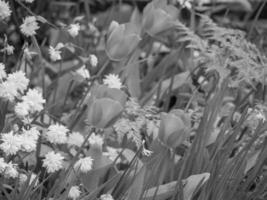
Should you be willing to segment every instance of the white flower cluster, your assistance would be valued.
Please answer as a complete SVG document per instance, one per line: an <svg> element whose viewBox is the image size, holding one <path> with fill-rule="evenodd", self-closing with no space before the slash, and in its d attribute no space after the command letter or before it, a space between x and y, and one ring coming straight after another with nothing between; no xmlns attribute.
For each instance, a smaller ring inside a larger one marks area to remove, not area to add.
<svg viewBox="0 0 267 200"><path fill-rule="evenodd" d="M26 78L25 73L21 71L18 71L8 75L5 81L2 81L0 84L0 97L4 98L10 101L13 101L15 98L16 97L20 96L20 93L24 92L28 86L29 82L29 79ZM0 69L0 73L4 76L5 76L4 72ZM3 66L2 67L3 69Z"/></svg>
<svg viewBox="0 0 267 200"><path fill-rule="evenodd" d="M10 7L8 3L8 2L1 0L0 1L0 19L4 20L5 19L9 17L10 17L11 13Z"/></svg>
<svg viewBox="0 0 267 200"><path fill-rule="evenodd" d="M13 130L8 133L2 133L1 135L1 139L2 143L0 145L0 149L7 155L15 155L18 151L31 152L36 150L37 141L40 134L38 130L34 127L33 127L28 130L23 130L22 134L14 134Z"/></svg>
<svg viewBox="0 0 267 200"><path fill-rule="evenodd" d="M79 186L72 186L69 191L68 196L69 198L75 200L80 197L81 192L79 188Z"/></svg>
<svg viewBox="0 0 267 200"><path fill-rule="evenodd" d="M74 165L74 169L78 171L80 171L84 173L85 173L89 172L92 168L93 163L93 159L90 157L84 157L86 158L82 158L77 161Z"/></svg>
<svg viewBox="0 0 267 200"><path fill-rule="evenodd" d="M67 128L63 125L58 124L54 124L49 126L46 133L45 132L45 137L50 143L55 144L62 144L66 143L68 139L67 136L67 132L69 132L68 128Z"/></svg>
<svg viewBox="0 0 267 200"><path fill-rule="evenodd" d="M43 167L45 167L48 173L53 173L63 168L63 162L64 158L60 153L56 153L53 151L50 152L46 154L44 159L43 162Z"/></svg>
<svg viewBox="0 0 267 200"><path fill-rule="evenodd" d="M16 104L15 109L15 113L20 117L25 117L31 114L33 114L42 110L43 110L43 104L45 103L45 99L43 99L42 94L36 89L29 89L25 96L22 97L22 101Z"/></svg>
<svg viewBox="0 0 267 200"><path fill-rule="evenodd" d="M29 36L33 36L37 33L36 32L39 28L36 17L34 16L29 16L25 18L22 25L20 27L21 32L26 36L28 37Z"/></svg>
<svg viewBox="0 0 267 200"><path fill-rule="evenodd" d="M88 140L90 145L93 146L98 146L102 147L102 146L104 142L103 137L99 136L101 135L95 135L97 134L93 133L92 134L89 138Z"/></svg>
<svg viewBox="0 0 267 200"><path fill-rule="evenodd" d="M76 37L78 34L80 30L80 26L77 22L76 24L70 24L68 29L68 33L73 37Z"/></svg>
<svg viewBox="0 0 267 200"><path fill-rule="evenodd" d="M60 43L59 43L55 46L57 47L54 47L50 46L48 52L49 50L50 59L55 62L56 61L60 60L62 59L61 55L61 51L60 51L64 46L64 44Z"/></svg>
<svg viewBox="0 0 267 200"><path fill-rule="evenodd" d="M69 146L77 146L79 147L83 144L84 140L84 136L78 132L74 132L70 134L69 134L68 138L67 143Z"/></svg>
<svg viewBox="0 0 267 200"><path fill-rule="evenodd" d="M3 158L0 158L0 173L4 175L7 178L16 178L18 176L18 172L16 168L16 165L11 162L7 163L5 162Z"/></svg>
<svg viewBox="0 0 267 200"><path fill-rule="evenodd" d="M100 200L114 200L114 199L111 194L104 194L100 196Z"/></svg>
<svg viewBox="0 0 267 200"><path fill-rule="evenodd" d="M109 87L109 88L113 88L120 89L122 88L122 84L120 79L118 75L114 74L108 74L108 76L107 74L103 80L103 83Z"/></svg>

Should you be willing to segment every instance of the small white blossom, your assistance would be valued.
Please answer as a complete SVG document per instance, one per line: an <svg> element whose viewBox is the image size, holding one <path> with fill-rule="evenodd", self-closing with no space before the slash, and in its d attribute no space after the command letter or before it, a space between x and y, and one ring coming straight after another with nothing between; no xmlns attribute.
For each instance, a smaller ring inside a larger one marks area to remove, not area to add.
<svg viewBox="0 0 267 200"><path fill-rule="evenodd" d="M7 165L4 171L4 176L8 178L16 178L18 176L18 172L15 165L11 162L10 162L8 163L7 164Z"/></svg>
<svg viewBox="0 0 267 200"><path fill-rule="evenodd" d="M37 142L37 141L33 139L35 138L30 137L27 135L26 134L22 134L21 137L21 150L27 152L31 152L36 150Z"/></svg>
<svg viewBox="0 0 267 200"><path fill-rule="evenodd" d="M88 79L90 78L90 74L88 70L84 64L82 67L81 67L77 70L76 71L77 73L83 77L83 78Z"/></svg>
<svg viewBox="0 0 267 200"><path fill-rule="evenodd" d="M0 63L0 81L5 78L7 77L7 75L5 69L5 65L2 63Z"/></svg>
<svg viewBox="0 0 267 200"><path fill-rule="evenodd" d="M8 75L7 82L11 83L15 83L16 86L18 91L22 92L27 88L29 83L29 79L28 79L23 71L17 71L13 73Z"/></svg>
<svg viewBox="0 0 267 200"><path fill-rule="evenodd" d="M103 83L109 87L110 88L114 88L121 89L122 85L120 78L119 79L118 75L114 74L108 74L110 75L106 75L105 78L104 80L103 78Z"/></svg>
<svg viewBox="0 0 267 200"><path fill-rule="evenodd" d="M89 54L90 63L92 67L96 67L98 63L98 57L97 59L96 55L92 54L90 56Z"/></svg>
<svg viewBox="0 0 267 200"><path fill-rule="evenodd" d="M74 166L75 170L79 170L84 173L85 173L89 172L92 168L93 163L93 159L90 157L84 157L86 158L82 158L77 161Z"/></svg>
<svg viewBox="0 0 267 200"><path fill-rule="evenodd" d="M34 140L35 141L37 141L40 135L40 133L37 129L36 127L32 127L28 130L23 129L23 133L21 134L25 135L30 138Z"/></svg>
<svg viewBox="0 0 267 200"><path fill-rule="evenodd" d="M30 108L30 112L32 113L41 111L42 109L43 111L43 104L45 103L45 99L43 99L42 95L38 90L34 89L29 89L26 95L22 97L22 100L28 104Z"/></svg>
<svg viewBox="0 0 267 200"><path fill-rule="evenodd" d="M14 46L10 45L7 45L5 48L5 50L7 54L8 55L12 55L14 51Z"/></svg>
<svg viewBox="0 0 267 200"><path fill-rule="evenodd" d="M55 48L51 46L49 48L49 52L50 58L52 61L56 61L61 60L61 53L60 49Z"/></svg>
<svg viewBox="0 0 267 200"><path fill-rule="evenodd" d="M74 132L72 133L68 136L68 140L67 143L72 146L78 146L78 147L82 145L84 141L84 136L78 132Z"/></svg>
<svg viewBox="0 0 267 200"><path fill-rule="evenodd" d="M0 19L2 19L2 20L6 18L10 17L11 13L10 7L8 3L8 2L1 0L0 1Z"/></svg>
<svg viewBox="0 0 267 200"><path fill-rule="evenodd" d="M95 135L97 134L93 133L92 134L89 138L88 140L90 145L102 146L104 142L103 137L99 136L101 135Z"/></svg>
<svg viewBox="0 0 267 200"><path fill-rule="evenodd" d="M52 173L57 171L63 168L63 161L64 157L59 153L54 153L56 152L52 151L46 154L44 159L43 162L43 167L45 167L46 168L48 173Z"/></svg>
<svg viewBox="0 0 267 200"><path fill-rule="evenodd" d="M35 1L33 0L23 0L27 3L33 3Z"/></svg>
<svg viewBox="0 0 267 200"><path fill-rule="evenodd" d="M37 55L37 53L33 51L30 51L29 48L25 48L24 51L24 55L26 59L31 60L33 56Z"/></svg>
<svg viewBox="0 0 267 200"><path fill-rule="evenodd" d="M4 158L0 158L0 173L3 173L5 169L7 166L7 164L4 160Z"/></svg>
<svg viewBox="0 0 267 200"><path fill-rule="evenodd" d="M25 102L20 102L16 104L14 108L16 115L20 117L24 117L28 115L29 115L29 111L30 109L29 105Z"/></svg>
<svg viewBox="0 0 267 200"><path fill-rule="evenodd" d="M29 16L25 18L22 25L20 27L21 32L26 36L32 36L36 34L36 30L40 29L39 28L37 21L35 16Z"/></svg>
<svg viewBox="0 0 267 200"><path fill-rule="evenodd" d="M100 196L100 200L114 200L114 199L111 194L104 194Z"/></svg>
<svg viewBox="0 0 267 200"><path fill-rule="evenodd" d="M47 132L45 134L46 139L50 142L54 144L63 144L67 142L67 132L69 131L65 126L58 124L53 124L55 125L50 125L48 128Z"/></svg>
<svg viewBox="0 0 267 200"><path fill-rule="evenodd" d="M68 29L68 33L73 37L76 37L78 34L80 30L80 26L77 22L76 24L70 24Z"/></svg>
<svg viewBox="0 0 267 200"><path fill-rule="evenodd" d="M0 149L6 153L8 155L15 155L20 149L21 151L21 137L18 135L13 134L12 130L11 132L7 133L1 134L1 139L2 143L0 145Z"/></svg>
<svg viewBox="0 0 267 200"><path fill-rule="evenodd" d="M70 198L74 200L75 200L80 197L81 191L79 190L79 186L72 186L69 191L68 196Z"/></svg>
<svg viewBox="0 0 267 200"><path fill-rule="evenodd" d="M19 94L17 89L17 85L15 83L6 81L1 83L0 84L0 97L4 98L10 101L13 101L15 97L17 97Z"/></svg>

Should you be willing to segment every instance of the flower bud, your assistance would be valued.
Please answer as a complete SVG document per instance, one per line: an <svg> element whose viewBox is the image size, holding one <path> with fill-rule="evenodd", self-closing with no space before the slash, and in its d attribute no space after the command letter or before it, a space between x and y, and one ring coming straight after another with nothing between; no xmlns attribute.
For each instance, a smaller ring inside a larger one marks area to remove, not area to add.
<svg viewBox="0 0 267 200"><path fill-rule="evenodd" d="M135 25L131 23L121 24L116 23L118 22L111 22L111 24L108 31L108 38L106 44L106 52L108 56L111 60L119 61L123 59L129 55L137 46L139 42L141 39L139 35Z"/></svg>
<svg viewBox="0 0 267 200"><path fill-rule="evenodd" d="M172 112L170 113L163 113L161 114L161 118L159 130L159 139L166 145L171 148L174 148L180 145L186 138L189 132L189 125L187 121L185 121L184 116L175 115L177 114Z"/></svg>
<svg viewBox="0 0 267 200"><path fill-rule="evenodd" d="M112 124L119 116L122 113L123 109L122 105L117 101L107 98L103 98L99 99L95 99L92 103L88 109L87 117L87 121L89 124L94 126L98 128L106 128L112 125Z"/></svg>
<svg viewBox="0 0 267 200"><path fill-rule="evenodd" d="M175 19L176 19L178 15L178 11L174 6L166 4L166 0L155 0L157 1L153 1L146 6L144 10L144 14L142 24L143 30L149 34L149 35L154 36L175 26Z"/></svg>

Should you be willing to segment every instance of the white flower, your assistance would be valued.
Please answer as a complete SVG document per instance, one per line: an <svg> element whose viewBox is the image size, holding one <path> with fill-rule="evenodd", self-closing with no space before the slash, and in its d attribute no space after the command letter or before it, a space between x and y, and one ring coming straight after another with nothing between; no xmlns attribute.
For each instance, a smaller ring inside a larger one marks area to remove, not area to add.
<svg viewBox="0 0 267 200"><path fill-rule="evenodd" d="M104 81L103 79L103 83L109 87L110 88L114 88L121 89L122 85L120 78L119 79L118 75L114 74L108 74L110 75L106 75Z"/></svg>
<svg viewBox="0 0 267 200"><path fill-rule="evenodd" d="M22 134L21 137L21 147L22 151L29 152L35 151L36 150L37 142L37 141L33 139L35 138L30 137L27 135L26 134Z"/></svg>
<svg viewBox="0 0 267 200"><path fill-rule="evenodd" d="M31 113L38 112L42 110L43 110L43 104L45 103L45 99L43 99L42 95L38 90L34 89L29 89L26 95L22 97L22 100L28 104L30 109L30 111Z"/></svg>
<svg viewBox="0 0 267 200"><path fill-rule="evenodd" d="M10 45L7 45L5 48L5 50L7 54L8 55L12 55L14 51L14 46Z"/></svg>
<svg viewBox="0 0 267 200"><path fill-rule="evenodd" d="M92 54L90 56L89 54L90 63L92 67L96 67L98 63L98 57L97 59L96 55Z"/></svg>
<svg viewBox="0 0 267 200"><path fill-rule="evenodd" d="M75 146L81 146L83 144L84 140L84 139L83 135L78 132L74 132L69 135L67 143L70 145Z"/></svg>
<svg viewBox="0 0 267 200"><path fill-rule="evenodd" d="M48 128L47 132L45 133L45 137L46 137L48 141L54 144L63 144L67 142L67 135L66 135L69 130L64 126L59 124L53 124L55 125L50 125Z"/></svg>
<svg viewBox="0 0 267 200"><path fill-rule="evenodd" d="M7 77L7 75L5 69L5 65L2 63L0 63L0 81L5 78Z"/></svg>
<svg viewBox="0 0 267 200"><path fill-rule="evenodd" d="M21 32L26 36L32 36L36 34L36 30L40 29L39 28L38 24L36 20L36 17L34 16L29 16L25 18L22 25L20 27Z"/></svg>
<svg viewBox="0 0 267 200"><path fill-rule="evenodd" d="M60 56L61 52L60 49L55 48L51 46L50 45L49 50L50 59L53 61L61 60L61 54Z"/></svg>
<svg viewBox="0 0 267 200"><path fill-rule="evenodd" d="M73 37L76 37L78 34L80 30L80 26L77 22L76 24L70 24L68 30L69 34Z"/></svg>
<svg viewBox="0 0 267 200"><path fill-rule="evenodd" d="M27 3L33 3L35 1L33 0L23 0Z"/></svg>
<svg viewBox="0 0 267 200"><path fill-rule="evenodd" d="M1 138L2 143L0 145L0 149L4 151L7 155L15 155L21 148L21 137L18 135L14 135L12 131L8 133L1 134L2 137Z"/></svg>
<svg viewBox="0 0 267 200"><path fill-rule="evenodd" d="M15 83L6 81L1 83L0 84L0 97L2 97L10 101L13 101L15 97L17 97L19 94L17 90L17 85Z"/></svg>
<svg viewBox="0 0 267 200"><path fill-rule="evenodd" d="M17 71L13 73L8 75L7 82L14 83L15 83L18 91L22 92L27 88L29 83L29 79L28 79L23 71Z"/></svg>
<svg viewBox="0 0 267 200"><path fill-rule="evenodd" d="M10 178L16 178L18 176L18 172L15 165L11 162L7 163L7 165L4 171L4 173L5 177Z"/></svg>
<svg viewBox="0 0 267 200"><path fill-rule="evenodd" d="M24 51L24 57L25 55L26 59L31 60L34 55L37 55L37 53L33 51L30 51L29 48L25 48Z"/></svg>
<svg viewBox="0 0 267 200"><path fill-rule="evenodd" d="M100 196L100 200L113 200L115 199L111 196L113 195L108 194L104 194Z"/></svg>
<svg viewBox="0 0 267 200"><path fill-rule="evenodd" d="M23 135L24 135L34 140L35 141L37 141L40 135L40 133L37 129L36 127L32 127L28 130L23 129Z"/></svg>
<svg viewBox="0 0 267 200"><path fill-rule="evenodd" d="M3 173L6 167L7 167L7 163L5 162L3 158L0 158L0 173Z"/></svg>
<svg viewBox="0 0 267 200"><path fill-rule="evenodd" d="M76 71L77 73L83 77L83 78L88 79L90 78L90 74L88 70L84 64L82 67L81 67L77 70Z"/></svg>
<svg viewBox="0 0 267 200"><path fill-rule="evenodd" d="M56 152L52 151L46 154L44 159L43 162L43 167L45 167L46 168L48 173L52 173L59 170L63 168L63 161L64 157L59 153L54 153Z"/></svg>
<svg viewBox="0 0 267 200"><path fill-rule="evenodd" d="M11 13L10 7L8 3L8 2L0 0L0 19L4 19L10 17Z"/></svg>
<svg viewBox="0 0 267 200"><path fill-rule="evenodd" d="M102 146L104 142L103 139L104 138L99 135L94 134L96 133L92 133L92 134L89 138L88 140L90 145Z"/></svg>
<svg viewBox="0 0 267 200"><path fill-rule="evenodd" d="M74 200L75 200L80 196L81 192L79 189L79 186L72 186L69 191L68 196L70 198Z"/></svg>
<svg viewBox="0 0 267 200"><path fill-rule="evenodd" d="M17 116L21 117L25 117L25 116L29 115L29 111L30 109L29 105L25 102L20 102L16 104L14 109Z"/></svg>
<svg viewBox="0 0 267 200"><path fill-rule="evenodd" d="M85 173L89 172L92 168L93 163L93 159L90 157L84 157L86 158L82 158L77 161L74 166L74 167L76 170L80 170L81 172Z"/></svg>

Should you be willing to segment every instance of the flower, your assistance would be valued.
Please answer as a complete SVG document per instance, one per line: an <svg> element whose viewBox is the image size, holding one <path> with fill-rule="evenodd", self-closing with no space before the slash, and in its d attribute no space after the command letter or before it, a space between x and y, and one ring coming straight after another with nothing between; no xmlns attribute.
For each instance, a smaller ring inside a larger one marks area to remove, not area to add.
<svg viewBox="0 0 267 200"><path fill-rule="evenodd" d="M23 102L24 102L29 105L29 108L31 113L38 112L42 110L43 110L43 104L45 103L45 99L43 99L42 94L36 89L30 89L28 90L26 95L22 97Z"/></svg>
<svg viewBox="0 0 267 200"><path fill-rule="evenodd" d="M5 65L2 63L0 63L0 81L5 78L7 77L7 75L5 71Z"/></svg>
<svg viewBox="0 0 267 200"><path fill-rule="evenodd" d="M37 142L38 141L34 140L34 138L27 136L29 135L23 134L21 136L21 149L26 152L31 152L36 150Z"/></svg>
<svg viewBox="0 0 267 200"><path fill-rule="evenodd" d="M6 81L1 83L0 84L0 97L4 98L10 101L13 101L15 97L17 97L19 94L17 90L17 85L15 83Z"/></svg>
<svg viewBox="0 0 267 200"><path fill-rule="evenodd" d="M3 19L10 17L11 13L10 7L8 3L9 2L7 2L0 0L0 18Z"/></svg>
<svg viewBox="0 0 267 200"><path fill-rule="evenodd" d="M93 163L93 159L90 157L84 157L86 158L82 158L77 161L74 166L75 170L79 170L84 173L85 173L89 172L92 168Z"/></svg>
<svg viewBox="0 0 267 200"><path fill-rule="evenodd" d="M14 51L14 46L7 44L2 50L1 48L1 52L4 52L8 55L12 55Z"/></svg>
<svg viewBox="0 0 267 200"><path fill-rule="evenodd" d="M74 146L78 146L78 147L82 145L84 141L84 139L83 135L78 132L75 132L71 133L68 137L68 142L67 140L68 145Z"/></svg>
<svg viewBox="0 0 267 200"><path fill-rule="evenodd" d="M122 85L121 81L118 75L114 74L108 74L110 75L106 75L104 80L103 81L104 84L106 85L110 88L112 88L121 89Z"/></svg>
<svg viewBox="0 0 267 200"><path fill-rule="evenodd" d="M102 146L104 142L103 139L104 138L99 135L94 134L96 133L92 133L92 134L89 138L88 140L90 145Z"/></svg>
<svg viewBox="0 0 267 200"><path fill-rule="evenodd" d="M37 55L37 53L33 51L30 51L29 48L25 48L24 51L24 55L26 59L31 60L34 55Z"/></svg>
<svg viewBox="0 0 267 200"><path fill-rule="evenodd" d="M109 28L108 32L108 36L105 49L107 54L110 59L117 61L121 60L128 56L132 53L139 43L141 39L139 35L140 29L138 25L137 27L135 23L118 24L117 22L113 21L112 21Z"/></svg>
<svg viewBox="0 0 267 200"><path fill-rule="evenodd" d="M14 109L17 116L21 117L25 117L25 116L29 115L29 109L30 109L28 104L25 102L20 102L16 104Z"/></svg>
<svg viewBox="0 0 267 200"><path fill-rule="evenodd" d="M100 196L100 200L114 200L114 199L111 194L104 194Z"/></svg>
<svg viewBox="0 0 267 200"><path fill-rule="evenodd" d="M77 22L76 24L70 24L68 29L68 33L73 37L76 37L78 34L80 30L80 26Z"/></svg>
<svg viewBox="0 0 267 200"><path fill-rule="evenodd" d="M79 189L79 186L72 186L69 191L68 196L70 198L74 200L75 200L80 196L81 192Z"/></svg>
<svg viewBox="0 0 267 200"><path fill-rule="evenodd" d="M1 138L2 143L0 145L0 149L6 153L8 155L15 155L20 149L21 151L21 146L22 140L21 142L21 137L18 135L13 134L13 131L12 131L8 133L1 134L2 137Z"/></svg>
<svg viewBox="0 0 267 200"><path fill-rule="evenodd" d="M119 101L114 100L107 98L103 98L99 99L95 99L89 107L88 110L87 116L87 120L88 124L92 125L98 128L106 128L113 124L115 120L119 117L123 110L123 108Z"/></svg>
<svg viewBox="0 0 267 200"><path fill-rule="evenodd" d="M51 46L50 45L49 50L50 59L53 61L61 60L61 54L60 56L61 53L60 48L55 48Z"/></svg>
<svg viewBox="0 0 267 200"><path fill-rule="evenodd" d="M103 152L103 155L108 157L110 160L115 161L115 159L119 156L119 152L123 149L118 149L108 146L106 148L107 152ZM121 158L118 158L118 162L120 159Z"/></svg>
<svg viewBox="0 0 267 200"><path fill-rule="evenodd" d="M90 78L90 74L88 70L84 64L82 67L81 67L77 70L76 71L77 73L83 77L83 78L88 79Z"/></svg>
<svg viewBox="0 0 267 200"><path fill-rule="evenodd" d="M54 153L56 152L52 151L46 154L44 159L43 162L43 167L45 167L48 173L52 173L57 171L63 168L63 161L64 157L59 153Z"/></svg>
<svg viewBox="0 0 267 200"><path fill-rule="evenodd" d="M33 3L35 1L33 0L23 0L27 3Z"/></svg>
<svg viewBox="0 0 267 200"><path fill-rule="evenodd" d="M40 133L37 129L36 127L32 127L28 130L23 129L23 133L22 134L36 141L37 141L40 135Z"/></svg>
<svg viewBox="0 0 267 200"><path fill-rule="evenodd" d="M15 84L18 91L22 92L27 88L29 83L29 79L28 79L23 71L17 71L13 73L8 75L7 80L7 82L12 83L14 83Z"/></svg>
<svg viewBox="0 0 267 200"><path fill-rule="evenodd" d="M161 114L161 118L158 136L161 141L162 142L169 147L174 148L180 145L185 139L188 134L191 124L189 115L185 114L184 111L180 110L174 110L170 113L163 113Z"/></svg>
<svg viewBox="0 0 267 200"><path fill-rule="evenodd" d="M5 177L10 178L16 178L18 176L18 172L16 168L16 164L15 166L12 162L9 162L9 164L8 162L4 171L4 173Z"/></svg>
<svg viewBox="0 0 267 200"><path fill-rule="evenodd" d="M46 137L48 141L54 144L63 144L67 142L67 137L66 133L69 131L65 126L58 124L53 124L55 125L50 125L48 128L47 132L45 133L45 137Z"/></svg>
<svg viewBox="0 0 267 200"><path fill-rule="evenodd" d="M178 15L178 11L175 7L171 5L167 5L167 4L166 0L161 0L163 1L153 1L146 6L144 10L144 14L142 22L142 26L145 32L147 32L149 35L154 36L175 26L175 21Z"/></svg>
<svg viewBox="0 0 267 200"><path fill-rule="evenodd" d="M7 165L7 164L4 160L4 158L0 158L0 173L3 173Z"/></svg>
<svg viewBox="0 0 267 200"><path fill-rule="evenodd" d="M36 34L36 30L40 29L39 28L38 24L36 20L36 17L34 16L29 16L25 18L22 25L20 27L21 32L26 36L32 36Z"/></svg>
<svg viewBox="0 0 267 200"><path fill-rule="evenodd" d="M92 67L96 67L98 63L98 57L97 59L96 55L92 54L90 56L89 54L90 63Z"/></svg>

